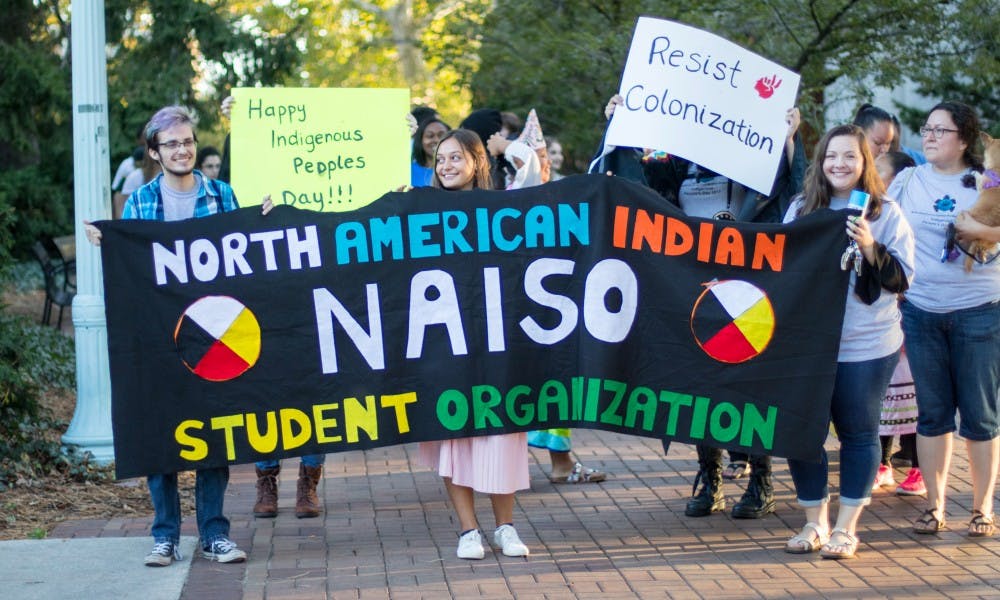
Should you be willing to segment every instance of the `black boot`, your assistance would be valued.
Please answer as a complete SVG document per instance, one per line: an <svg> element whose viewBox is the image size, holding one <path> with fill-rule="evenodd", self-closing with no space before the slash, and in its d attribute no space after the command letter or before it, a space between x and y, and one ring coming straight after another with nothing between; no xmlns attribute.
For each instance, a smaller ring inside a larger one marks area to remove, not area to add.
<svg viewBox="0 0 1000 600"><path fill-rule="evenodd" d="M738 503L732 508L732 518L749 519L759 519L775 511L771 473L771 461L769 456L751 456L752 470L746 490Z"/></svg>
<svg viewBox="0 0 1000 600"><path fill-rule="evenodd" d="M702 517L725 509L725 499L722 489L722 449L698 445L697 449L699 460L699 471L695 480L692 492L692 497L686 505L685 514L691 517Z"/></svg>

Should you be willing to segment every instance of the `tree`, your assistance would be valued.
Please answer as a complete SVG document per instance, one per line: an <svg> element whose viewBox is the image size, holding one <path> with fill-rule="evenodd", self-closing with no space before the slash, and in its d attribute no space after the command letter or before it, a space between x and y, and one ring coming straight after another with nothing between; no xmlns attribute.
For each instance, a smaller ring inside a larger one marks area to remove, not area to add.
<svg viewBox="0 0 1000 600"><path fill-rule="evenodd" d="M798 0L726 0L720 7L724 16L718 23L705 23L707 28L786 66L802 75L799 103L806 121L818 132L824 129L824 109L833 100L857 105L871 98L871 87L893 88L907 77L934 71L944 56L940 41L960 35L960 28L955 22L940 18L952 10L958 0L834 0L802 2ZM828 99L825 90L834 83L847 84L848 94L846 98Z"/></svg>
<svg viewBox="0 0 1000 600"><path fill-rule="evenodd" d="M340 87L404 87L410 90L413 103L433 106L453 124L468 112L469 93L460 83L457 66L441 59L440 47L454 43L467 33L451 25L456 22L479 24L490 4L489 0L358 0L333 3L316 2L310 9L310 25L302 40L305 54L300 85Z"/></svg>
<svg viewBox="0 0 1000 600"><path fill-rule="evenodd" d="M910 78L916 82L920 93L930 98L944 100L957 100L977 108L983 120L983 128L989 131L993 137L1000 137L1000 36L1000 3L962 0L954 3L949 18L941 25L955 34L943 37L938 41L939 60L930 68L910 74ZM926 115L923 109L900 105L900 119L915 131L925 123Z"/></svg>
<svg viewBox="0 0 1000 600"><path fill-rule="evenodd" d="M157 109L168 104L178 104L194 108L201 118L199 129L206 133L218 123L220 102L233 86L275 85L286 82L297 68L301 55L297 42L307 21L302 3L292 0L278 5L268 2L235 2L231 3L181 0L106 0L106 34L109 45L108 77L109 117L112 136L111 145L123 156L132 150L135 134Z"/></svg>
<svg viewBox="0 0 1000 600"><path fill-rule="evenodd" d="M488 106L525 115L532 108L536 108L544 133L559 136L566 153L577 171L582 170L598 143L605 123L603 109L609 97L616 92L636 18L644 13L683 21L695 7L654 1L633 2L597 0L541 3L508 0L498 2L481 27L466 24L467 31L475 31L473 42L445 48L446 59L461 65L463 79L471 83L473 106L477 108ZM464 58L464 53L478 45L479 63Z"/></svg>
<svg viewBox="0 0 1000 600"><path fill-rule="evenodd" d="M106 37L108 49L109 115L111 149L116 163L133 149L135 134L157 108L176 102L193 108L202 116L200 130L207 134L217 122L219 102L233 85L272 85L286 82L295 71L303 54L299 46L311 2L291 0L282 3L193 0L106 0ZM70 231L72 210L71 59L69 55L71 29L70 0L11 0L0 17L0 262L8 248L25 255L34 240Z"/></svg>
<svg viewBox="0 0 1000 600"><path fill-rule="evenodd" d="M932 75L947 55L942 49L941 38L966 36L958 22L941 19L942 11L954 10L961 4L973 4L968 0L809 0L713 0L680 6L658 2L568 2L532 3L521 0L499 0L478 35L480 63L477 71L464 73L472 87L474 105L487 104L524 113L532 106L537 107L544 131L560 136L578 168L595 148L604 124L601 111L608 97L617 89L636 17L642 14L677 20L713 32L800 73L802 80L799 96L800 108L814 131L822 131L826 88L838 80L850 82L854 102L866 100L872 85L891 87L907 76ZM995 40L996 18L980 26L981 36Z"/></svg>
<svg viewBox="0 0 1000 600"><path fill-rule="evenodd" d="M57 235L68 226L72 194L70 83L68 64L63 56L53 50L64 40L65 24L51 3L38 3L31 0L18 0L7 3L0 25L0 268L10 259L10 252L24 256L38 237Z"/></svg>

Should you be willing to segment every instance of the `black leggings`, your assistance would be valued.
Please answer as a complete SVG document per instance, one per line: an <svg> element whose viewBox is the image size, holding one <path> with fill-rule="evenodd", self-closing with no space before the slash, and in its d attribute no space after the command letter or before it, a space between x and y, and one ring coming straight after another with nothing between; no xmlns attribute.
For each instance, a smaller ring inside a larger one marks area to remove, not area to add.
<svg viewBox="0 0 1000 600"><path fill-rule="evenodd" d="M902 453L910 457L912 468L919 468L919 463L916 448L916 433L912 434L905 434L900 436L900 444ZM881 463L884 465L890 465L893 443L893 436L880 436L881 449L882 453Z"/></svg>

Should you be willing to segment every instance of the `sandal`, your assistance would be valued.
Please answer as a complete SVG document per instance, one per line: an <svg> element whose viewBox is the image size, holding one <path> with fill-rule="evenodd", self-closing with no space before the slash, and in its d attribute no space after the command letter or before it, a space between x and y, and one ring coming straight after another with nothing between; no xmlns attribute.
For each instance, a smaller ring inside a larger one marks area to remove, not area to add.
<svg viewBox="0 0 1000 600"><path fill-rule="evenodd" d="M832 531L828 542L822 546L819 553L822 558L835 560L850 559L854 558L858 547L859 541L857 537L851 534L844 529L838 528Z"/></svg>
<svg viewBox="0 0 1000 600"><path fill-rule="evenodd" d="M750 474L751 468L747 461L735 461L730 463L722 473L722 478L730 480L737 480Z"/></svg>
<svg viewBox="0 0 1000 600"><path fill-rule="evenodd" d="M581 463L577 462L568 476L556 477L550 477L551 483L597 483L605 481L608 476L604 472L594 469L583 467Z"/></svg>
<svg viewBox="0 0 1000 600"><path fill-rule="evenodd" d="M935 534L945 529L945 523L944 519L938 519L935 513L935 509L926 509L920 518L915 521L913 527L914 533L921 534Z"/></svg>
<svg viewBox="0 0 1000 600"><path fill-rule="evenodd" d="M818 524L814 522L808 522L804 526L801 532L788 540L785 547L785 552L792 554L807 554L818 551L828 540L828 536L823 528Z"/></svg>
<svg viewBox="0 0 1000 600"><path fill-rule="evenodd" d="M996 530L993 515L987 516L977 509L972 512L973 516L969 523L968 530L969 537L992 537Z"/></svg>

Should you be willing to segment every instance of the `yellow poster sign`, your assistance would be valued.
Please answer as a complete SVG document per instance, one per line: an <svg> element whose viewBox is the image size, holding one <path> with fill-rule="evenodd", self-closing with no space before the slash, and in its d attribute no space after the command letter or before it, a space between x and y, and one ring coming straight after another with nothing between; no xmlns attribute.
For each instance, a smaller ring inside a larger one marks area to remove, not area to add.
<svg viewBox="0 0 1000 600"><path fill-rule="evenodd" d="M409 183L410 139L406 116L409 109L409 92L405 89L317 88L239 88L232 91L235 101L232 111L230 148L232 183L241 206L259 204L264 195L270 194L274 203L327 212L349 211L366 205L386 193Z"/></svg>

